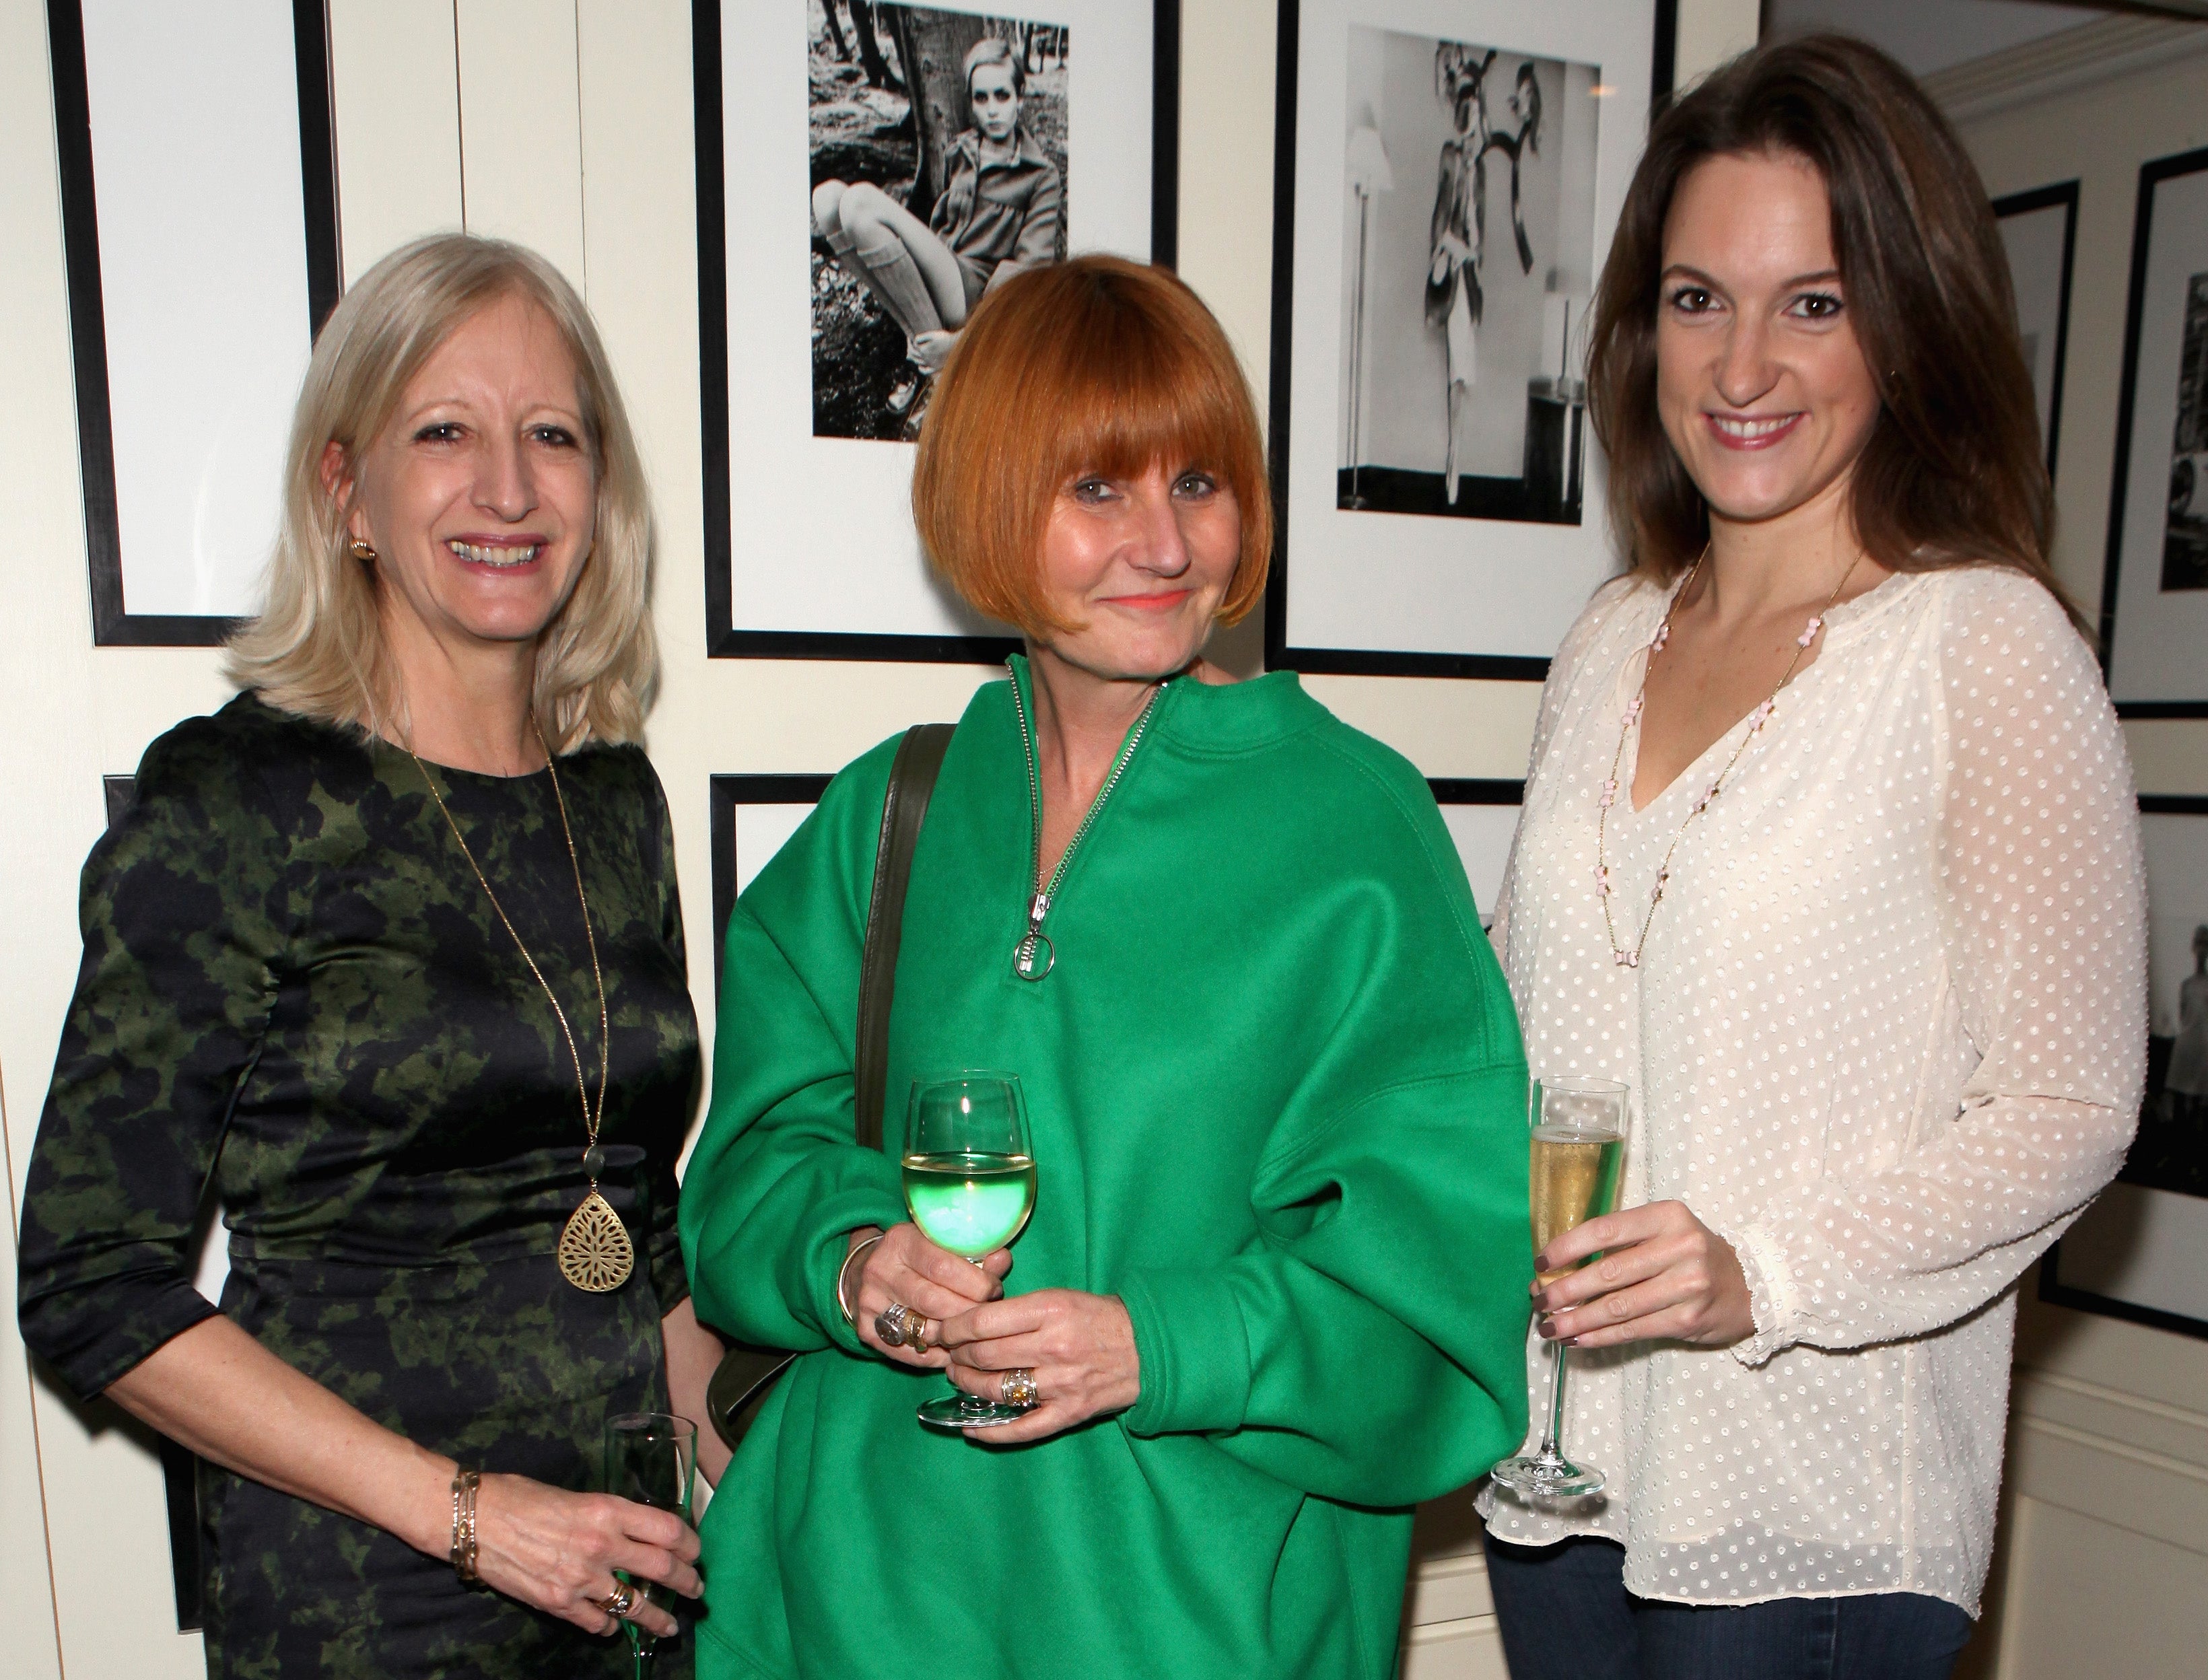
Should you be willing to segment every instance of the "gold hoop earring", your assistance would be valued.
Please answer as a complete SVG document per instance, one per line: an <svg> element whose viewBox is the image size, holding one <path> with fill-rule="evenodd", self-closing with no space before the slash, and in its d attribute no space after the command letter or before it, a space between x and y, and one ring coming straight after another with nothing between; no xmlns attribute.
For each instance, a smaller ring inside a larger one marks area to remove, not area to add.
<svg viewBox="0 0 2208 1680"><path fill-rule="evenodd" d="M354 538L350 544L350 552L352 557L364 564L374 564L380 556L373 546L363 539Z"/></svg>

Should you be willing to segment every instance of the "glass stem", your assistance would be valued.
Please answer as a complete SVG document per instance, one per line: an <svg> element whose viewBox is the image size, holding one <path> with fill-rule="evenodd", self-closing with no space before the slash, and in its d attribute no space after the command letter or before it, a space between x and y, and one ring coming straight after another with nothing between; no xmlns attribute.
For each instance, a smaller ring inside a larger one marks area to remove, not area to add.
<svg viewBox="0 0 2208 1680"><path fill-rule="evenodd" d="M1560 1458L1560 1443L1563 1433L1568 1347L1561 1337L1551 1343L1552 1397L1550 1419L1539 1455L1546 1461Z"/></svg>

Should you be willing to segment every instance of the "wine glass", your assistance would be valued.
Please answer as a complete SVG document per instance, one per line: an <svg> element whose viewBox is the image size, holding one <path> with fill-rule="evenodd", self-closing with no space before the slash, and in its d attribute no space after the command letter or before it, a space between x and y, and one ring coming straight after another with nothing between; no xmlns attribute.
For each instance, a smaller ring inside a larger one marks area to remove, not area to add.
<svg viewBox="0 0 2208 1680"><path fill-rule="evenodd" d="M696 1463L696 1426L688 1419L664 1413L637 1413L609 1417L603 1429L606 1488L609 1492L638 1503L675 1512L687 1524L692 1519L692 1499ZM652 1680L659 1639L629 1619L622 1618L634 1657L636 1680ZM632 1578L624 1571L615 1570L616 1577L642 1593L650 1602L673 1614L676 1596L671 1587Z"/></svg>
<svg viewBox="0 0 2208 1680"><path fill-rule="evenodd" d="M1024 1227L1033 1206L1036 1181L1021 1086L1016 1076L985 1070L916 1080L911 1088L902 1164L903 1193L913 1222L933 1242L978 1266L987 1255L1011 1243ZM923 1424L947 1431L1014 1422L1029 1407L986 1401L957 1389L954 1394L922 1403L916 1414Z"/></svg>
<svg viewBox="0 0 2208 1680"><path fill-rule="evenodd" d="M1618 1193L1627 1119L1627 1087L1615 1081L1572 1077L1533 1083L1531 1089L1530 1196L1533 1249L1537 1257L1557 1238L1587 1221L1614 1211ZM1552 1388L1549 1422L1538 1454L1516 1455L1496 1465L1491 1473L1495 1481L1525 1497L1551 1498L1593 1493L1605 1486L1605 1473L1594 1466L1566 1459L1562 1451L1568 1349L1560 1337L1551 1343ZM1567 1275L1569 1267L1539 1275L1545 1286Z"/></svg>

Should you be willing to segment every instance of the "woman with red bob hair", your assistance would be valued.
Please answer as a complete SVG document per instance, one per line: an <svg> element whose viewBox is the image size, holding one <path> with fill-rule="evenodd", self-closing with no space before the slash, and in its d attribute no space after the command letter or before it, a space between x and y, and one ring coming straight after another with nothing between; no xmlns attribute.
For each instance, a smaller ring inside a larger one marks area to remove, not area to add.
<svg viewBox="0 0 2208 1680"><path fill-rule="evenodd" d="M728 936L712 1109L685 1182L681 1226L703 1317L747 1341L800 1351L722 1479L702 1530L709 1593L702 1675L861 1677L912 1671L1248 1677L1391 1674L1413 1503L1470 1481L1519 1436L1526 1248L1525 1071L1515 1023L1454 849L1424 781L1403 759L1331 717L1286 671L1236 683L1201 657L1207 637L1260 600L1269 554L1269 501L1255 409L1226 338L1194 294L1165 271L1095 256L1017 277L982 301L948 365L918 453L914 508L933 564L975 608L1018 626L1028 651L973 698L950 743L912 866L888 1055L889 1137L914 1077L967 1067L1009 1070L1024 1086L1036 1193L1018 1243L971 1264L906 1223L897 1155L854 1144L853 1024L893 741L850 765L735 906ZM943 1373L970 1395L1025 1408L999 1426L938 1434L914 1419Z"/></svg>

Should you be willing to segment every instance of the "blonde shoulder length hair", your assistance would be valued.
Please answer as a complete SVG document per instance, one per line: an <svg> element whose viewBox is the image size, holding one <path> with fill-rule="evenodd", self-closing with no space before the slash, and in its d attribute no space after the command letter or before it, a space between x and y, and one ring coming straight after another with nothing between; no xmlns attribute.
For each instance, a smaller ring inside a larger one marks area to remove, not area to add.
<svg viewBox="0 0 2208 1680"><path fill-rule="evenodd" d="M325 489L321 464L331 442L354 463L390 422L408 385L453 329L485 308L519 297L543 310L574 359L583 429L597 474L595 540L567 602L537 637L532 704L554 751L639 740L658 671L648 598L653 539L648 492L637 449L607 356L586 308L564 278L543 257L514 243L457 233L420 239L384 257L349 289L319 335L295 411L285 460L281 525L268 571L264 610L230 639L225 674L277 708L395 739L405 739L405 699L382 637L374 562L353 555L347 522L351 508Z"/></svg>

